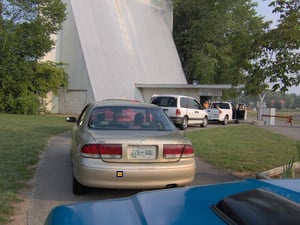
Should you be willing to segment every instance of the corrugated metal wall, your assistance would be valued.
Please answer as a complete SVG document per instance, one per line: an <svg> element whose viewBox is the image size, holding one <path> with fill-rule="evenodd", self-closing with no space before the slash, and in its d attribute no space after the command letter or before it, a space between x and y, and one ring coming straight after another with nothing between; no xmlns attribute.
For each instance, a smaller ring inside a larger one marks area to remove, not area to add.
<svg viewBox="0 0 300 225"><path fill-rule="evenodd" d="M99 100L107 98L134 98L136 95L135 83L186 84L186 80L181 66L175 45L171 34L172 18L172 0L90 0L86 1L80 0L65 0L68 4L69 9L68 16L68 21L65 23L58 42L59 52L58 60L68 63L67 70L69 74L69 89L82 91L87 90L87 101Z"/></svg>
<svg viewBox="0 0 300 225"><path fill-rule="evenodd" d="M66 64L65 69L69 76L68 87L66 90L60 90L59 97L59 113L78 113L82 110L83 106L90 102L95 100L91 85L85 59L80 41L78 32L74 18L72 6L70 0L62 0L68 4L67 11L67 16L68 18L63 25L63 30L59 33L56 48L56 61L63 62ZM77 97L83 95L85 97Z"/></svg>

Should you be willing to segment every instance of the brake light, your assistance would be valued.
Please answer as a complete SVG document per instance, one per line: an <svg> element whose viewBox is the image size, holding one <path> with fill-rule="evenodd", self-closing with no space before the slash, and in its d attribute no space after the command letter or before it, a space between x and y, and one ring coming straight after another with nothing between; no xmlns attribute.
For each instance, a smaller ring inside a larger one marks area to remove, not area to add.
<svg viewBox="0 0 300 225"><path fill-rule="evenodd" d="M176 112L176 116L180 116L181 114L180 108L179 110L177 107Z"/></svg>
<svg viewBox="0 0 300 225"><path fill-rule="evenodd" d="M192 145L174 144L170 144L168 145L164 145L163 150L163 157L166 159L186 158L190 158L194 157L194 153Z"/></svg>
<svg viewBox="0 0 300 225"><path fill-rule="evenodd" d="M222 114L222 110L220 108L219 110L219 114Z"/></svg>
<svg viewBox="0 0 300 225"><path fill-rule="evenodd" d="M120 144L86 144L88 145L84 145L81 150L81 156L89 158L93 158L112 159L120 159L122 156L122 145Z"/></svg>

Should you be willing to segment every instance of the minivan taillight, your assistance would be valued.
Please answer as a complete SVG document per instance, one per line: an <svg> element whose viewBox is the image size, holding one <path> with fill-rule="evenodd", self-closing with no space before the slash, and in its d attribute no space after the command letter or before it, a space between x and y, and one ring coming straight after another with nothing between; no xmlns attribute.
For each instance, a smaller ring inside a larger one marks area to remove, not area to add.
<svg viewBox="0 0 300 225"><path fill-rule="evenodd" d="M181 114L180 108L179 110L177 107L176 112L176 116L180 116Z"/></svg>
<svg viewBox="0 0 300 225"><path fill-rule="evenodd" d="M120 159L122 156L122 145L120 144L86 144L88 145L84 145L81 149L81 156L89 158L93 158L112 159Z"/></svg>
<svg viewBox="0 0 300 225"><path fill-rule="evenodd" d="M194 152L193 147L192 145L174 144L168 144L163 146L163 157L166 159L186 158L190 158L194 157Z"/></svg>

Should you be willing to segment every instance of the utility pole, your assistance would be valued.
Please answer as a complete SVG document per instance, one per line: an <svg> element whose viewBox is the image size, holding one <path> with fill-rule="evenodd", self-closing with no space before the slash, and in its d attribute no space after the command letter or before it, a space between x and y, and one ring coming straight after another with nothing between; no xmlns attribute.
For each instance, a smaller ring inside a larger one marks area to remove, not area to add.
<svg viewBox="0 0 300 225"><path fill-rule="evenodd" d="M265 98L265 96L268 90L263 90L265 91L261 91L263 92L259 94L259 98L260 100L261 101L257 102L257 109L258 113L257 116L257 120L262 120L262 115L264 112L265 107L266 109L266 104L264 100Z"/></svg>
<svg viewBox="0 0 300 225"><path fill-rule="evenodd" d="M0 0L0 22L2 22L2 18L3 6L3 0Z"/></svg>
<svg viewBox="0 0 300 225"><path fill-rule="evenodd" d="M3 15L2 14L2 10L3 4L3 0L0 0L0 15ZM3 16L1 16L1 17L2 17Z"/></svg>

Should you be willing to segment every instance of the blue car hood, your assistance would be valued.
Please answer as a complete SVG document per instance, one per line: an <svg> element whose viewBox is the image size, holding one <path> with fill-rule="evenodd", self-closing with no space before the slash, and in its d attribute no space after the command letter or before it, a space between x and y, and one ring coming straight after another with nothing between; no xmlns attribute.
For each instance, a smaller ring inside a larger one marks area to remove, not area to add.
<svg viewBox="0 0 300 225"><path fill-rule="evenodd" d="M217 225L226 223L210 208L224 198L238 193L256 189L262 189L279 195L298 204L300 203L300 179L281 180L263 180L248 179L241 181L224 183L220 184L197 186L142 192L130 197L125 198L73 204L55 207L50 213L44 225L128 225L187 225L212 224ZM298 222L300 221L300 216Z"/></svg>

